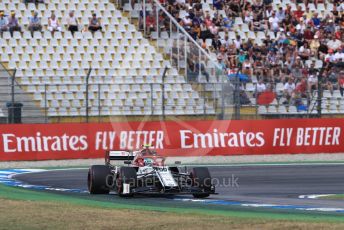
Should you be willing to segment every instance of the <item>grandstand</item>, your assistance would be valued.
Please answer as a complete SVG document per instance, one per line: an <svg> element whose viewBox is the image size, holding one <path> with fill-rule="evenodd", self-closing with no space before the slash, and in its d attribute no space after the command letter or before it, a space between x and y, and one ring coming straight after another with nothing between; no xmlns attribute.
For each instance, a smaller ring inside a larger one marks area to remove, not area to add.
<svg viewBox="0 0 344 230"><path fill-rule="evenodd" d="M162 76L165 67L169 67L165 80L166 114L182 115L191 114L203 114L204 106L204 101L199 95L171 65L149 42L111 2L105 1L98 2L90 1L52 1L45 4L36 5L32 3L26 5L18 1L3 1L0 6L6 12L15 11L22 27L22 33L17 31L11 36L10 32L4 32L1 41L1 62L6 63L9 69L16 69L16 79L23 89L29 92L36 104L42 108L48 108L48 117L63 116L83 116L85 112L86 75L91 67L89 102L91 116L126 115L139 115L146 114L161 115ZM54 34L47 30L48 18L53 10L62 25L66 25L65 19L72 9L80 23L80 28L87 28L90 16L95 13L100 16L103 26L103 31L92 33L88 31L75 32L74 36L65 29ZM37 11L42 20L43 32L36 31L33 35L26 29L29 23L28 19L32 13Z"/></svg>
<svg viewBox="0 0 344 230"><path fill-rule="evenodd" d="M155 1L123 2L80 0L69 1L61 0L47 1L43 4L23 3L19 0L5 0L0 3L0 7L7 15L14 11L18 18L21 31L3 32L0 41L0 61L7 69L15 70L18 91L24 91L25 100L32 108L28 112L38 110L33 116L44 116L50 118L78 117L86 115L86 103L89 107L89 115L94 117L156 115L202 115L213 116L222 113L233 114L233 104L241 104L241 115L272 115L299 116L317 114L318 99L321 99L321 113L330 115L344 113L344 107L339 80L343 74L343 3L335 2L300 3L293 1L253 1L218 1L213 6L213 1L195 1L191 3ZM36 30L32 35L28 28L32 12L37 12L42 24L42 32ZM54 11L62 27L62 31L52 34L48 29L48 19ZM79 23L79 30L73 34L67 30L67 16L73 10ZM102 30L93 33L87 30L93 12L101 19ZM262 102L262 96L271 91L275 95L266 102ZM264 90L257 93L259 79L263 79ZM288 78L293 79L291 92L286 89ZM0 116L6 114L5 103L1 102ZM239 82L231 81L240 75L247 77ZM8 81L8 74L0 74L3 83ZM86 93L88 74L89 78L88 104ZM238 83L240 92L233 93ZM305 86L301 84L303 78L306 82ZM163 77L166 66L167 74ZM319 41L320 45L312 44ZM306 43L312 47L307 48Z"/></svg>
<svg viewBox="0 0 344 230"><path fill-rule="evenodd" d="M192 3L166 2L161 6L155 7L159 10L167 9L175 18L209 53L215 60L219 54L225 60L226 69L235 73L239 69L242 73L246 72L243 65L247 64L250 73L248 81L241 85L242 89L250 100L249 107L254 106L259 115L308 115L317 114L318 98L317 93L321 94L321 113L326 114L338 114L344 112L342 96L339 91L338 78L342 75L343 61L343 3L337 2L318 1L314 3L290 1L278 1L215 1L193 1ZM264 78L265 88L269 88L277 94L274 99L263 105L258 102L257 93L258 74ZM288 77L294 78L294 88L301 84L301 79L305 79L307 83L307 92L303 95L293 92L290 99L285 94L285 84ZM152 33L151 37L156 40L157 45L165 47L172 43L167 39L172 39L170 29L163 29ZM140 1L136 2L125 3L124 8L132 18L145 21L140 15L143 5ZM311 85L309 78L312 68L316 70L317 78L320 73L336 75L335 79L327 80L325 75L318 89L325 92L317 92L315 84ZM324 52L319 45L311 48L311 53L307 56L303 55L305 43L309 45L314 41L315 46L318 40L327 48ZM336 36L336 43L340 43L332 54L330 45L332 36ZM246 52L247 63L236 60L242 51ZM287 49L293 49L294 57L301 60L290 60ZM262 55L264 60L257 58L253 51L259 51ZM270 72L271 58L278 59ZM159 15L159 21L167 20ZM222 93L216 93L216 97L221 97ZM294 73L293 69L298 69L299 73ZM272 56L267 52L273 49ZM259 61L262 68L258 70ZM214 88L221 91L221 87ZM208 86L209 90L215 89ZM242 105L243 109L248 105ZM308 37L299 37L308 35ZM300 19L297 15L301 15Z"/></svg>

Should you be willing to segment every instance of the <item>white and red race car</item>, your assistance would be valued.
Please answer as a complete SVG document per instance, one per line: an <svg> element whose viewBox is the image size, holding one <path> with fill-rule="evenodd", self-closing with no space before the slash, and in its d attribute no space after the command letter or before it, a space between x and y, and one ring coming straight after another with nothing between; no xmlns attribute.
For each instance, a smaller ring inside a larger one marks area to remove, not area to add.
<svg viewBox="0 0 344 230"><path fill-rule="evenodd" d="M165 166L165 157L159 155L156 151L146 146L137 151L107 151L105 158L105 165L94 165L89 168L88 175L88 189L91 194L107 194L111 191L116 191L119 196L131 196L135 194L191 194L197 198L202 198L207 197L211 194L215 194L215 188L212 184L212 179L207 167L195 167L188 171L186 167L174 166ZM115 166L110 163L114 160L123 160L127 166ZM178 164L181 162L175 162Z"/></svg>

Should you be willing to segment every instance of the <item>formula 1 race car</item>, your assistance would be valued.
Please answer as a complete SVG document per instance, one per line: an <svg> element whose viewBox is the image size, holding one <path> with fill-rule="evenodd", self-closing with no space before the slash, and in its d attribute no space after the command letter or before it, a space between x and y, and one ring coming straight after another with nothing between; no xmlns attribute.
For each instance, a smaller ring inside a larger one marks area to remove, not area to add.
<svg viewBox="0 0 344 230"><path fill-rule="evenodd" d="M146 146L138 151L107 151L105 158L105 165L94 165L89 168L88 175L88 189L91 194L107 194L111 191L116 191L119 196L132 196L135 194L191 194L196 198L202 198L207 197L211 194L215 194L215 188L212 184L212 180L208 168L204 167L195 167L189 172L186 167L170 166L165 166L165 158L157 154L157 152ZM111 164L111 160L123 160L127 166L115 166Z"/></svg>

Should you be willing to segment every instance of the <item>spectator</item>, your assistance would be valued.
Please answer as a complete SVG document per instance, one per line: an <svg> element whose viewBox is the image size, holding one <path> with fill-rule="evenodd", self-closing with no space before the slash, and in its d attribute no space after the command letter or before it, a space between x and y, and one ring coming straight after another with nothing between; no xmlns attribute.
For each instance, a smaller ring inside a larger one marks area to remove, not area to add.
<svg viewBox="0 0 344 230"><path fill-rule="evenodd" d="M252 65L249 59L247 57L246 60L245 59L242 65L242 73L248 75L246 76L250 77L252 73L251 71Z"/></svg>
<svg viewBox="0 0 344 230"><path fill-rule="evenodd" d="M187 71L187 76L188 82L196 82L198 76L198 72L196 72L195 65L196 60L195 59L197 58L188 58L187 61L188 66Z"/></svg>
<svg viewBox="0 0 344 230"><path fill-rule="evenodd" d="M324 56L324 61L328 63L330 62L334 62L334 50L332 49L328 49L328 53Z"/></svg>
<svg viewBox="0 0 344 230"><path fill-rule="evenodd" d="M195 67L195 72L199 73L199 72L203 75L205 76L207 82L209 82L209 74L206 70L204 64L197 61Z"/></svg>
<svg viewBox="0 0 344 230"><path fill-rule="evenodd" d="M8 31L8 21L6 17L4 16L4 12L2 11L0 11L0 34L2 37L2 33L5 31Z"/></svg>
<svg viewBox="0 0 344 230"><path fill-rule="evenodd" d="M331 40L328 41L327 46L329 49L336 50L340 48L342 44L343 43L334 36L336 35L332 35L332 36Z"/></svg>
<svg viewBox="0 0 344 230"><path fill-rule="evenodd" d="M223 8L224 3L223 0L213 0L213 5L216 9L217 10L222 10Z"/></svg>
<svg viewBox="0 0 344 230"><path fill-rule="evenodd" d="M334 90L333 84L330 77L325 75L323 75L321 79L321 85L322 89L327 90L328 90L332 93L330 94L333 94L333 88ZM336 84L337 82L337 77L335 82Z"/></svg>
<svg viewBox="0 0 344 230"><path fill-rule="evenodd" d="M308 25L304 31L303 34L303 38L307 41L309 41L313 39L314 37L314 35L312 31L310 26Z"/></svg>
<svg viewBox="0 0 344 230"><path fill-rule="evenodd" d="M192 21L189 14L187 12L185 16L182 20L182 25L186 31L189 31L190 30L192 25ZM153 26L155 22L153 18Z"/></svg>
<svg viewBox="0 0 344 230"><path fill-rule="evenodd" d="M236 49L240 49L241 47L242 40L241 39L240 35L237 35L235 40L233 41L235 45Z"/></svg>
<svg viewBox="0 0 344 230"><path fill-rule="evenodd" d="M311 51L309 47L307 42L305 42L304 45L299 48L299 55L303 61L304 61L308 60L311 54Z"/></svg>
<svg viewBox="0 0 344 230"><path fill-rule="evenodd" d="M263 78L262 79L261 77L256 85L256 97L259 97L259 95L267 90L266 84L264 83Z"/></svg>
<svg viewBox="0 0 344 230"><path fill-rule="evenodd" d="M11 34L11 36L13 36L13 32L16 31L17 31L21 32L21 28L19 24L18 20L15 15L15 12L13 11L12 10L11 15L8 20L8 27Z"/></svg>
<svg viewBox="0 0 344 230"><path fill-rule="evenodd" d="M340 74L340 76L338 78L338 84L341 96L344 97L344 74L343 70Z"/></svg>
<svg viewBox="0 0 344 230"><path fill-rule="evenodd" d="M41 32L42 28L41 21L39 17L38 18L38 13L36 12L34 12L32 17L29 18L29 24L28 28L31 33L32 37L34 36L34 32L37 31Z"/></svg>
<svg viewBox="0 0 344 230"><path fill-rule="evenodd" d="M239 55L237 57L237 62L241 64L245 61L247 57L243 50L241 49L240 48Z"/></svg>
<svg viewBox="0 0 344 230"><path fill-rule="evenodd" d="M318 49L320 46L320 42L318 38L318 35L315 35L313 40L312 40L310 44L310 48L312 56L314 56L318 57Z"/></svg>
<svg viewBox="0 0 344 230"><path fill-rule="evenodd" d="M307 82L308 80L307 84L308 82L308 91L311 92L313 90L317 90L318 88L318 80L316 75L314 74L310 74L308 77Z"/></svg>
<svg viewBox="0 0 344 230"><path fill-rule="evenodd" d="M74 37L74 33L78 31L79 30L78 25L79 27L79 22L77 18L75 17L74 12L75 11L70 11L68 16L67 19L67 23L68 31L70 31Z"/></svg>
<svg viewBox="0 0 344 230"><path fill-rule="evenodd" d="M269 19L270 28L274 33L275 31L275 37L277 33L280 29L279 22L280 22L278 17L276 16L275 12L272 12L272 14L270 18Z"/></svg>
<svg viewBox="0 0 344 230"><path fill-rule="evenodd" d="M299 5L298 4L297 9L298 10L294 11L294 17L297 18L295 19L299 21L302 16L303 16L304 12L302 9L303 8Z"/></svg>
<svg viewBox="0 0 344 230"><path fill-rule="evenodd" d="M265 18L269 18L273 15L271 14L275 11L272 9L272 5L269 4L266 8L265 13Z"/></svg>
<svg viewBox="0 0 344 230"><path fill-rule="evenodd" d="M147 34L149 34L153 31L155 30L156 22L154 19L153 15L151 13L147 13L146 16L146 22Z"/></svg>
<svg viewBox="0 0 344 230"><path fill-rule="evenodd" d="M306 79L302 78L300 82L298 82L295 88L295 93L296 93L302 97L305 98L307 97L307 83Z"/></svg>
<svg viewBox="0 0 344 230"><path fill-rule="evenodd" d="M224 75L226 69L226 65L223 59L223 55L221 54L220 53L217 57L218 66L216 68L216 76L217 80Z"/></svg>
<svg viewBox="0 0 344 230"><path fill-rule="evenodd" d="M219 49L221 46L222 45L221 40L220 40L218 35L214 35L216 36L212 39L212 46L215 50L219 50Z"/></svg>
<svg viewBox="0 0 344 230"><path fill-rule="evenodd" d="M333 20L331 18L330 20L329 18L328 23L326 23L325 28L324 27L325 32L330 33L331 33L331 34L335 32L335 25Z"/></svg>
<svg viewBox="0 0 344 230"><path fill-rule="evenodd" d="M250 104L251 102L248 96L244 90L240 90L239 96L240 104L243 105Z"/></svg>
<svg viewBox="0 0 344 230"><path fill-rule="evenodd" d="M312 23L314 27L319 28L320 26L321 21L318 17L318 13L316 11L313 15L312 19Z"/></svg>
<svg viewBox="0 0 344 230"><path fill-rule="evenodd" d="M93 12L92 17L89 21L89 23L88 30L92 32L93 33L100 30L101 31L102 29L101 22L100 18L97 18L97 15L94 13Z"/></svg>
<svg viewBox="0 0 344 230"><path fill-rule="evenodd" d="M48 20L48 29L52 34L53 36L55 32L61 32L61 27L59 21L56 16L54 12L52 12L51 16Z"/></svg>
<svg viewBox="0 0 344 230"><path fill-rule="evenodd" d="M286 100L290 100L292 98L294 90L295 90L295 84L293 78L290 77L286 83L285 82L284 89L284 96L288 99Z"/></svg>
<svg viewBox="0 0 344 230"><path fill-rule="evenodd" d="M282 7L280 7L278 13L277 11L276 15L280 22L284 20L286 17L285 12Z"/></svg>
<svg viewBox="0 0 344 230"><path fill-rule="evenodd" d="M303 18L307 21L305 22L309 22L312 18L313 16L313 12L311 12L308 6L307 6L304 13L303 14Z"/></svg>
<svg viewBox="0 0 344 230"><path fill-rule="evenodd" d="M296 29L299 34L303 34L304 30L306 29L306 25L304 21L304 18L300 18L299 22L296 26Z"/></svg>

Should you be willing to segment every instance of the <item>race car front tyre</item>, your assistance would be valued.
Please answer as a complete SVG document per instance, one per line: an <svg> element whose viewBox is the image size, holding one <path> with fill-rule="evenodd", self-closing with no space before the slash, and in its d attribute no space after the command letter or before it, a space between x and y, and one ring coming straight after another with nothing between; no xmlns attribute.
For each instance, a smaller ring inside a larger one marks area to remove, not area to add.
<svg viewBox="0 0 344 230"><path fill-rule="evenodd" d="M131 189L135 187L136 187L137 181L137 173L135 168L133 167L121 167L119 171L117 176L116 181L117 192L119 196L124 197L129 197L134 195L131 193ZM124 186L128 186L129 184L129 188L128 191L125 191Z"/></svg>
<svg viewBox="0 0 344 230"><path fill-rule="evenodd" d="M91 195L92 194L108 194L110 190L108 181L110 181L113 176L112 176L110 168L104 165L94 165L89 168L88 175L88 189Z"/></svg>
<svg viewBox="0 0 344 230"><path fill-rule="evenodd" d="M195 193L192 195L196 198L204 198L209 196L210 194L211 189L212 185L211 183L212 181L208 168L204 167L195 167L197 168L193 168L191 175L192 175L193 186L200 188L201 192L197 193Z"/></svg>

